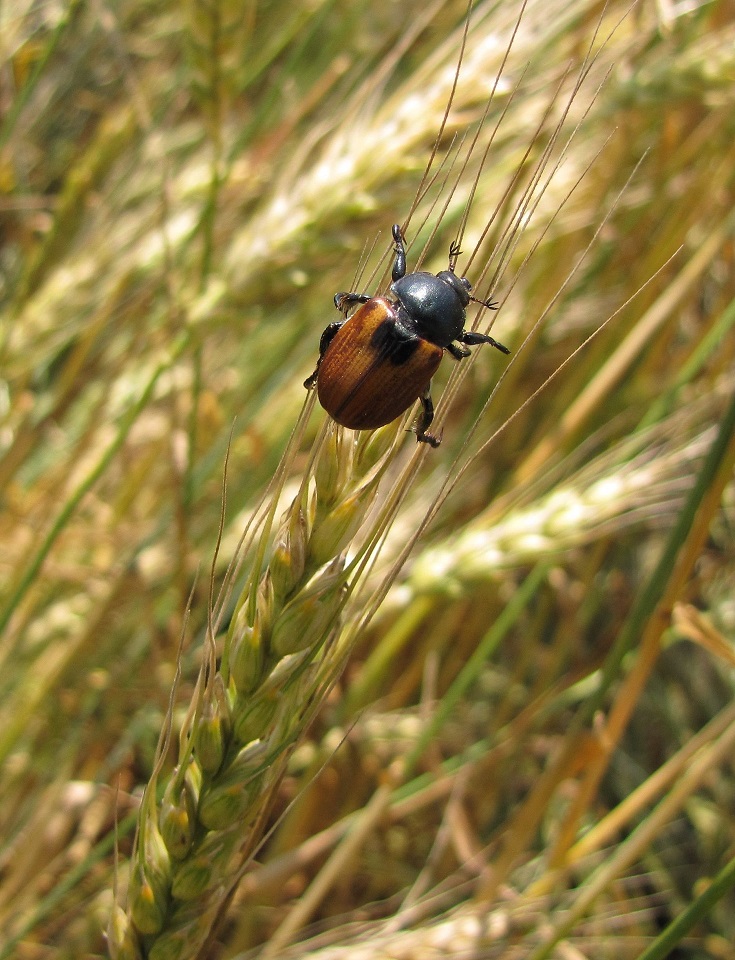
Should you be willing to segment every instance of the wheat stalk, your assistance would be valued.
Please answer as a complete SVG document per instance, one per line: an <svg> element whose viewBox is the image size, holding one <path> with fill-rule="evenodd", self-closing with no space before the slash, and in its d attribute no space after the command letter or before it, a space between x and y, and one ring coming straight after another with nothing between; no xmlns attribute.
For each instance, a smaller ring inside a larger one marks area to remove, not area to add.
<svg viewBox="0 0 735 960"><path fill-rule="evenodd" d="M236 600L224 645L221 669L215 667L213 651L201 670L196 701L181 732L178 764L164 787L160 806L153 801L157 778L150 784L143 803L129 891L129 916L133 923L120 938L120 914L116 911L108 934L113 954L126 957L136 941L134 926L149 958L195 958L261 837L268 803L281 778L289 755L349 652L333 643L340 626L340 613L356 579L397 502L376 511L371 523L365 524L381 480L399 452L396 424L371 435L357 435L329 425L299 491L284 514L270 547L267 522L247 546L255 559L246 586ZM361 544L352 556L346 554L359 528ZM259 559L268 549L270 554L262 570Z"/></svg>

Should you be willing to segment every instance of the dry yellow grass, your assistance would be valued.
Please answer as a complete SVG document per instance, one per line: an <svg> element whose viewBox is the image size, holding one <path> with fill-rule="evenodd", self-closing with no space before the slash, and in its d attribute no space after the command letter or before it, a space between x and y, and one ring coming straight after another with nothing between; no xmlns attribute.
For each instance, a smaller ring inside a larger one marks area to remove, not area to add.
<svg viewBox="0 0 735 960"><path fill-rule="evenodd" d="M517 4L478 2L472 15L458 85L427 188L412 206L453 85L466 14L462 3L381 5L192 3L148 6L17 3L0 11L3 61L0 484L2 491L0 770L0 957L104 956L106 928L118 957L426 956L429 951L509 958L701 956L732 957L732 661L733 135L735 21L729 4L528 3L470 161L463 168L520 13ZM335 430L303 389L336 290L380 287L393 223L408 218L409 262L440 270L467 210L460 270L501 304L493 334L513 348L511 363L485 348L458 366L446 359L434 388L443 443L437 452L417 447L407 418L373 436Z"/></svg>

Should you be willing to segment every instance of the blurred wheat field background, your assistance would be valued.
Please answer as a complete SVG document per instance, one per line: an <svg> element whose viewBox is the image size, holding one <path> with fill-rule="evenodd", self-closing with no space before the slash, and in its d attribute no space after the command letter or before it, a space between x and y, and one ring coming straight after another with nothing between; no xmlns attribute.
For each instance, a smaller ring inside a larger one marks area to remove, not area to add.
<svg viewBox="0 0 735 960"><path fill-rule="evenodd" d="M103 957L115 896L123 911L143 787L153 804L182 753L211 652L236 676L232 626L257 596L293 598L300 515L292 514L286 559L274 550L267 596L244 567L225 574L247 522L272 506L275 526L303 482L394 509L359 580L340 580L334 617L320 594L310 609L325 631L300 679L313 683L258 809L259 840L218 906L216 928L195 948L145 930L124 941L118 956L284 957L735 958L735 605L733 601L735 6L731 3L529 0L467 169L458 160L478 129L521 9L515 1L476 3L459 78L428 188L408 226L410 270L426 242L426 268L442 270L475 180L460 266L475 283L493 260L520 196L513 173L533 169L563 118L564 158L529 210L493 295L501 304L492 333L514 350L511 362L485 347L459 366L446 358L433 386L444 443L427 452L400 423L372 439L324 430L325 415L304 390L337 291L377 287L392 223L406 220L443 120L463 39L465 3L218 3L15 2L1 7L0 504L3 549L0 570L0 958ZM306 571L361 548L356 512L338 529L319 504L301 560ZM175 870L162 896L162 930L178 920ZM206 646L210 601L227 582L213 647ZM178 665L171 743L158 749ZM296 655L275 621L268 642L284 659ZM590 47L595 57L579 96L570 95ZM235 715L241 744L253 729Z"/></svg>

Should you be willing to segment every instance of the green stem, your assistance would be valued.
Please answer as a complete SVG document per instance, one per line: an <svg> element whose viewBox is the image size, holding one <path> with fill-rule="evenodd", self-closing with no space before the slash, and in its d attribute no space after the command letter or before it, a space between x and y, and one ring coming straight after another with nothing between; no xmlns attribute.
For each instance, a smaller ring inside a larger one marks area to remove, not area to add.
<svg viewBox="0 0 735 960"><path fill-rule="evenodd" d="M703 893L698 897L673 921L659 935L639 956L637 960L661 960L669 955L696 923L705 917L712 909L735 885L735 858L733 858L720 872Z"/></svg>

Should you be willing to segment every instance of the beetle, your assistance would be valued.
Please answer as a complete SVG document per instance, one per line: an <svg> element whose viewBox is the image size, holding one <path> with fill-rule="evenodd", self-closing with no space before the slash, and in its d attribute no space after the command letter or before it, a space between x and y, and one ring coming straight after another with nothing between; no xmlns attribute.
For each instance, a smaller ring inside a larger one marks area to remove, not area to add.
<svg viewBox="0 0 735 960"><path fill-rule="evenodd" d="M496 310L497 304L471 297L471 285L467 278L456 276L455 269L460 250L456 241L450 245L448 269L435 274L425 272L407 273L405 243L400 225L392 226L394 253L390 291L394 299L351 292L338 292L334 298L335 306L345 317L326 326L321 338L316 370L303 384L308 390L316 384L319 402L338 424L356 430L374 429L392 422L419 399L423 407L414 430L418 441L437 448L442 440L427 431L435 414L430 391L431 380L446 350L458 361L470 355L467 347L487 343L508 355L509 349L488 335L465 330L466 308L471 301ZM353 307L359 308L348 316Z"/></svg>

